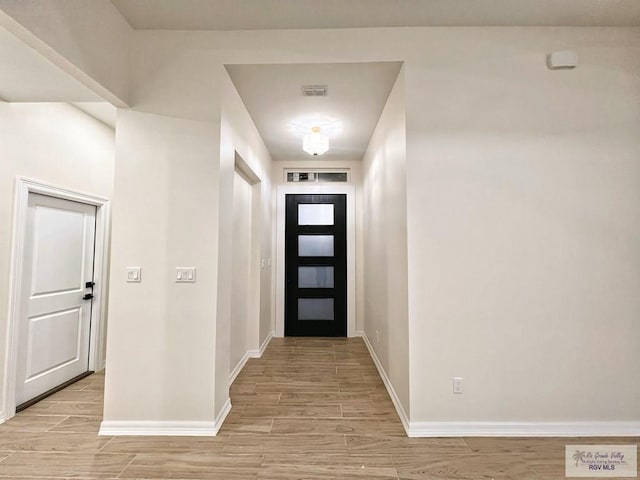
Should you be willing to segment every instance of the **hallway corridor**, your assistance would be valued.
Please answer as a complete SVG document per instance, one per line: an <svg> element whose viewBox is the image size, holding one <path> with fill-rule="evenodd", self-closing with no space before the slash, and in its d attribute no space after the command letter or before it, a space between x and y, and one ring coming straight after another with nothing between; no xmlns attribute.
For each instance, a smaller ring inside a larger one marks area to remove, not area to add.
<svg viewBox="0 0 640 480"><path fill-rule="evenodd" d="M231 387L232 411L220 431L231 433L332 435L369 435L380 434L396 436L405 436L404 430L364 342L360 339L332 338L289 337L273 339L261 359L250 359ZM320 453L324 447L319 446L317 451L309 444L308 453Z"/></svg>
<svg viewBox="0 0 640 480"><path fill-rule="evenodd" d="M459 438L439 439L407 438L362 339L274 338L261 359L251 359L231 386L232 410L217 437L97 437L102 408L103 375L95 373L21 413L0 427L0 478L39 480L66 479L256 479L287 479L336 480L340 479L509 480L558 480L564 477L564 445L575 443L637 444L639 439Z"/></svg>

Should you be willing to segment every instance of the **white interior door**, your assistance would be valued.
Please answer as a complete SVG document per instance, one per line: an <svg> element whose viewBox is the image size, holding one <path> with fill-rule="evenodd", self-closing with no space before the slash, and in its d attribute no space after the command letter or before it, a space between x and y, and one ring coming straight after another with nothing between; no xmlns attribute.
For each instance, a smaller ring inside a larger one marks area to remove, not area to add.
<svg viewBox="0 0 640 480"><path fill-rule="evenodd" d="M82 298L93 291L87 284L93 282L96 212L95 206L37 194L29 194L25 236L25 254L22 281L22 291L16 383L16 406L21 404L87 371L88 367L92 300Z"/></svg>

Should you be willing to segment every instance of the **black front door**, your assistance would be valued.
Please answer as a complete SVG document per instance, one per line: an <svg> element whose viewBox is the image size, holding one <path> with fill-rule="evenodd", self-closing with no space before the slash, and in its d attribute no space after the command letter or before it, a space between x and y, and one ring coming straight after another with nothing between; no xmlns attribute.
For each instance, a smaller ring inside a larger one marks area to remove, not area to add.
<svg viewBox="0 0 640 480"><path fill-rule="evenodd" d="M286 252L285 275L285 336L347 336L347 286L346 195L295 195L287 194L286 202L285 248Z"/></svg>

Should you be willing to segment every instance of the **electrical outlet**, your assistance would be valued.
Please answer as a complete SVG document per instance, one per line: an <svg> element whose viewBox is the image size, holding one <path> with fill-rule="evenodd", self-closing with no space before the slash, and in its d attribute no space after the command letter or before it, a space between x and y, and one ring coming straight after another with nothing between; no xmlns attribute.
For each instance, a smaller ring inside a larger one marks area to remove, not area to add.
<svg viewBox="0 0 640 480"><path fill-rule="evenodd" d="M453 377L452 381L453 387L453 394L462 394L463 392L463 378L461 377Z"/></svg>
<svg viewBox="0 0 640 480"><path fill-rule="evenodd" d="M376 342L379 342L380 340L379 330L378 332L376 329Z"/></svg>

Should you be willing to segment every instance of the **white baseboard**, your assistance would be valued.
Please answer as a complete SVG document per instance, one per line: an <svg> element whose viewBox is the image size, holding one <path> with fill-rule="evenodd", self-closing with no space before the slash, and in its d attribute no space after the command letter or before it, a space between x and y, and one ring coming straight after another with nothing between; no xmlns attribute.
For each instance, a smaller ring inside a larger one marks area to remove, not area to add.
<svg viewBox="0 0 640 480"><path fill-rule="evenodd" d="M255 358L260 358L263 354L272 338L273 338L274 332L272 331L273 332L269 332L269 333L259 348L258 357Z"/></svg>
<svg viewBox="0 0 640 480"><path fill-rule="evenodd" d="M99 435L108 436L211 436L215 436L217 432L215 426L215 422L194 421L104 421L100 425Z"/></svg>
<svg viewBox="0 0 640 480"><path fill-rule="evenodd" d="M247 362L251 356L251 352L253 351L247 351L238 363L231 371L229 375L229 385L231 385L244 367Z"/></svg>
<svg viewBox="0 0 640 480"><path fill-rule="evenodd" d="M640 422L410 422L408 433L410 437L556 437L575 437L640 436Z"/></svg>
<svg viewBox="0 0 640 480"><path fill-rule="evenodd" d="M362 337L365 343L380 375L392 401L399 416L405 430L409 436L410 426L408 417L402 405L388 376L376 354L365 332L359 331L355 335Z"/></svg>
<svg viewBox="0 0 640 480"><path fill-rule="evenodd" d="M273 336L273 332L270 332L265 339L258 350L248 350L241 359L238 363L232 370L229 375L229 384L233 383L233 382L244 367L247 362L250 358L260 358L263 354L267 347L270 341Z"/></svg>
<svg viewBox="0 0 640 480"><path fill-rule="evenodd" d="M218 435L217 434L223 424L224 421L230 412L232 407L231 400L232 399L228 398L227 399L221 410L218 414L214 420L214 427L215 431L214 435Z"/></svg>
<svg viewBox="0 0 640 480"><path fill-rule="evenodd" d="M216 435L225 419L231 409L231 404L230 399L228 399L220 412L213 421L102 421L98 435L107 436L212 436Z"/></svg>

